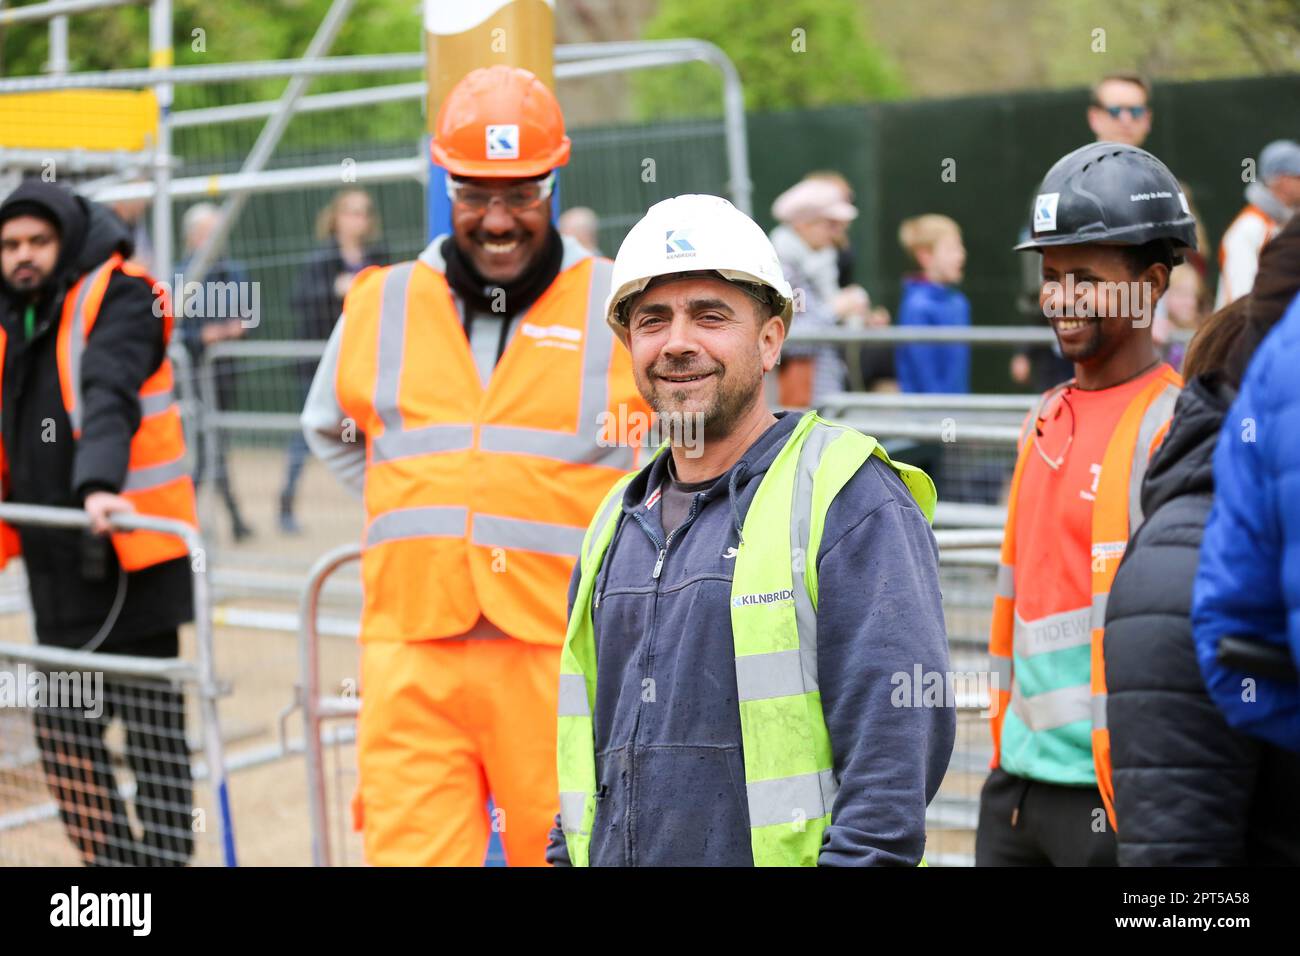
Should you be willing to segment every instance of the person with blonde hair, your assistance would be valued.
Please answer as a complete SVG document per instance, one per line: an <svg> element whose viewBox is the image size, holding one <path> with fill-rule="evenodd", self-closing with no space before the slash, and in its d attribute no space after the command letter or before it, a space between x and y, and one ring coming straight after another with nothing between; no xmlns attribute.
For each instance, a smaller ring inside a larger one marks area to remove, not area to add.
<svg viewBox="0 0 1300 956"><path fill-rule="evenodd" d="M899 232L900 244L920 269L920 273L904 277L898 320L899 326L970 326L970 302L955 286L962 278L966 254L958 224L946 215L927 214L903 220ZM894 356L900 390L906 393L969 393L970 346L965 344L938 344L917 343L898 346Z"/></svg>
<svg viewBox="0 0 1300 956"><path fill-rule="evenodd" d="M320 341L328 339L342 310L343 300L355 276L367 267L385 265L389 255L379 242L381 225L371 197L363 188L340 189L317 215L315 233L320 246L311 256L296 281L291 299L291 308L297 319L296 339ZM289 444L285 482L279 497L279 527L284 534L298 534L300 530L294 511L297 485L309 453L308 445L302 433L295 433ZM301 391L304 399L316 369L316 363L308 361L299 365Z"/></svg>

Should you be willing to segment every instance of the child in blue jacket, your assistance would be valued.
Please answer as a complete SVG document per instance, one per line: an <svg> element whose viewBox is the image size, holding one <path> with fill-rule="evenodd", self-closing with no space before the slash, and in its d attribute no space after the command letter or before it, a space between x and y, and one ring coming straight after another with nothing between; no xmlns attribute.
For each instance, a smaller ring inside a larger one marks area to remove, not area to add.
<svg viewBox="0 0 1300 956"><path fill-rule="evenodd" d="M971 325L969 300L955 286L962 278L966 255L959 225L946 215L928 214L904 220L900 228L900 243L918 265L921 274L904 278L902 299L898 315L898 325L965 326ZM965 344L939 344L917 343L898 346L895 353L897 377L901 391L908 393L969 393L970 346Z"/></svg>

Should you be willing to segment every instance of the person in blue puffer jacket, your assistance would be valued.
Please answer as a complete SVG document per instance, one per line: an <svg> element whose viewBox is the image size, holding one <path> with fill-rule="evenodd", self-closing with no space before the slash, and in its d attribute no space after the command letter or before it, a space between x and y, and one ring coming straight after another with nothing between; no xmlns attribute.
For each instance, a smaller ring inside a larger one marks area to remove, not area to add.
<svg viewBox="0 0 1300 956"><path fill-rule="evenodd" d="M1295 677L1295 665L1300 659L1300 446L1293 429L1300 416L1300 379L1293 365L1300 361L1300 295L1260 347L1249 368L1240 393L1225 419L1215 457L1216 496L1204 535L1194 593L1192 616L1198 660L1210 695L1233 727L1300 753L1300 686ZM1259 663L1242 664L1243 657Z"/></svg>
<svg viewBox="0 0 1300 956"><path fill-rule="evenodd" d="M898 321L899 326L970 326L970 303L964 294L954 287L962 278L966 253L958 224L947 216L928 214L905 220L900 227L900 243L921 269L921 274L904 278ZM969 392L970 346L965 344L918 344L900 345L894 354L899 388L905 393L949 393L964 394Z"/></svg>

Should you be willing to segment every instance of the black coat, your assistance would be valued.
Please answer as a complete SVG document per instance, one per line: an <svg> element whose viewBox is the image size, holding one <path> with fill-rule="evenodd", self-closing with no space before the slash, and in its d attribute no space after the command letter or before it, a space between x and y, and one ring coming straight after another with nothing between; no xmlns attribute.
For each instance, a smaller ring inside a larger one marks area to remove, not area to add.
<svg viewBox="0 0 1300 956"><path fill-rule="evenodd" d="M125 481L131 440L141 421L138 388L161 364L165 349L161 323L153 314L153 297L148 281L115 272L110 281L82 359L83 435L75 442L61 395L56 356L57 327L65 295L77 279L118 251L128 255L132 246L125 226L106 208L67 193L56 197L47 183L37 193L60 223L60 257L53 275L38 295L35 330L26 341L23 318L27 302L0 279L0 318L7 336L0 421L8 466L7 501L78 508L92 490L120 491ZM78 648L96 635L110 616L120 588L120 568L109 540L78 531L18 527L39 641ZM149 637L170 631L193 617L189 560L181 557L126 576L123 605L99 651L124 652ZM33 193L24 183L5 203Z"/></svg>
<svg viewBox="0 0 1300 956"><path fill-rule="evenodd" d="M1198 376L1181 393L1168 436L1152 462L1141 491L1145 521L1128 546L1108 599L1104 647L1120 866L1300 864L1300 757L1260 742L1230 728L1208 696L1196 658L1189 617L1201 542L1213 495L1213 453L1223 418L1235 394L1229 386Z"/></svg>

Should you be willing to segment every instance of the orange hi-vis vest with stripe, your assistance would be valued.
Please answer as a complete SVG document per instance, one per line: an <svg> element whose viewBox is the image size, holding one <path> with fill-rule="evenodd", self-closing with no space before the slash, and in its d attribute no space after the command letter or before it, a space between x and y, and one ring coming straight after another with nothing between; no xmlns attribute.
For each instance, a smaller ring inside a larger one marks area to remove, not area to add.
<svg viewBox="0 0 1300 956"><path fill-rule="evenodd" d="M61 394L75 441L81 438L83 409L81 375L82 359L112 275L116 271L148 281L154 292L161 316L165 355L159 367L140 387L141 422L130 443L127 478L119 493L132 502L138 513L183 521L197 528L195 493L185 458L185 447L181 414L174 395L174 374L165 350L171 335L173 318L168 298L145 271L116 254L78 280L65 296L57 332L56 353ZM135 531L110 536L121 567L129 573L189 554L187 544L178 537L155 532ZM18 536L14 528L0 523L0 568L21 552ZM0 376L2 380L7 336L0 328ZM0 442L0 471L7 485L8 468L4 448Z"/></svg>
<svg viewBox="0 0 1300 956"><path fill-rule="evenodd" d="M1029 732L1049 734L1082 720L1090 720L1093 768L1111 826L1115 827L1109 736L1106 720L1107 695L1103 654L1103 637L1107 597L1130 536L1141 523L1140 491L1153 449L1164 439L1183 379L1167 364L1158 370L1150 383L1130 400L1106 444L1091 513L1091 605L1088 617L1090 650L1089 674L1041 696L1051 707L1035 706L1036 697L1025 697L1016 679L1014 659L1032 654L1030 628L1018 621L1016 610L1016 517L1022 472L1035 451L1035 421L1051 392L1027 419L1009 492L1008 513L998 571L989 649L991 670L996 680L996 709L991 721L993 741L992 768L1000 766L1004 725L1009 715Z"/></svg>
<svg viewBox="0 0 1300 956"><path fill-rule="evenodd" d="M339 406L366 443L362 641L411 641L464 635L483 617L506 634L531 643L560 646L566 631L568 581L590 519L612 483L639 463L641 434L619 435L618 423L649 424L650 412L634 386L630 357L607 326L603 311L613 265L608 259L588 257L567 268L522 316L484 389L449 285L441 272L422 260L369 270L357 277L345 300L335 388Z"/></svg>

